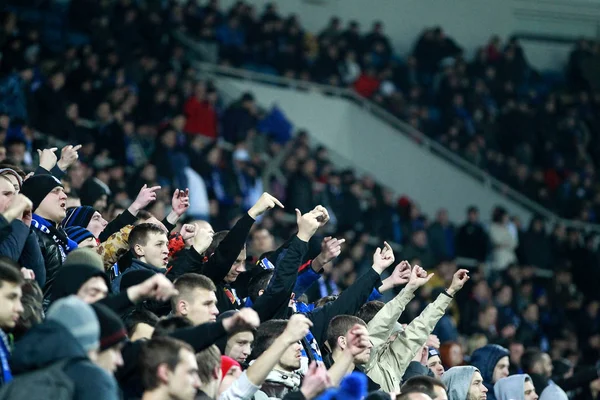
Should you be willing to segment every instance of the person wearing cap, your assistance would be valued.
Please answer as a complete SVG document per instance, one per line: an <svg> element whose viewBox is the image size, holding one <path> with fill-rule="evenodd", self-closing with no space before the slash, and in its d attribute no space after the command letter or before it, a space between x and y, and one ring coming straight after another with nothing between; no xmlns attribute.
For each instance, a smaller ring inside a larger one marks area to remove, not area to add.
<svg viewBox="0 0 600 400"><path fill-rule="evenodd" d="M432 371L437 379L441 379L445 371L444 367L441 360L440 355L438 350L432 347L428 348L428 357L427 364L428 368Z"/></svg>
<svg viewBox="0 0 600 400"><path fill-rule="evenodd" d="M66 227L65 231L70 239L77 243L78 248L94 248L98 247L98 242L96 238L93 233L86 229L78 226Z"/></svg>
<svg viewBox="0 0 600 400"><path fill-rule="evenodd" d="M46 274L46 282L43 288L46 302L49 297L56 274L63 264L68 253L77 247L76 243L68 238L67 234L59 225L66 215L66 202L67 198L62 183L52 175L37 175L26 180L23 184L21 193L31 199L33 212L31 228L37 235L39 246L43 255Z"/></svg>
<svg viewBox="0 0 600 400"><path fill-rule="evenodd" d="M94 363L98 356L100 332L99 322L91 306L75 296L69 296L56 302L51 306L43 323L35 326L20 340L16 342L12 356L11 365L15 379L14 383L18 385L19 375L41 369L62 360L73 359L64 368L64 372L74 384L75 400L116 400L120 398L115 378Z"/></svg>
<svg viewBox="0 0 600 400"><path fill-rule="evenodd" d="M101 233L102 233L108 224L108 222L104 219L100 213L90 206L81 206L68 209L66 213L66 216L61 223L61 226L65 229L77 227L84 229L90 232L94 238L99 238Z"/></svg>
<svg viewBox="0 0 600 400"><path fill-rule="evenodd" d="M43 257L38 243L36 234L30 230L32 210L28 205L25 211L10 221L10 231L4 240L0 240L0 256L4 256L33 271L38 284L43 287L46 281L46 274ZM17 202L25 201L24 197L19 195L22 183L21 175L15 170L10 168L0 168L0 213L4 214L11 206L18 206ZM28 199L25 203L29 203Z"/></svg>
<svg viewBox="0 0 600 400"><path fill-rule="evenodd" d="M497 381L494 387L495 397L498 400L538 400L539 398L530 375L524 374L519 374L503 378Z"/></svg>
<svg viewBox="0 0 600 400"><path fill-rule="evenodd" d="M107 307L101 304L95 303L92 307L98 319L100 327L100 346L98 356L95 363L112 375L120 367L124 364L121 352L124 344L127 339L127 332L124 324L117 314Z"/></svg>
<svg viewBox="0 0 600 400"><path fill-rule="evenodd" d="M510 361L509 357L510 353L508 349L496 344L489 344L474 351L471 356L470 363L480 371L484 381L484 385L488 388L488 399L495 400L494 387L495 383L499 380L509 376L509 371Z"/></svg>
<svg viewBox="0 0 600 400"><path fill-rule="evenodd" d="M442 377L442 381L447 388L448 400L486 400L487 398L488 389L483 385L483 379L479 370L472 366L458 366L449 369Z"/></svg>
<svg viewBox="0 0 600 400"><path fill-rule="evenodd" d="M396 391L400 389L401 380L411 362L427 341L438 321L442 318L456 293L461 290L465 283L469 278L468 271L463 269L457 271L454 276L449 288L442 292L433 303L429 304L421 314L407 325L406 329L399 332L393 337L394 328L398 319L414 295L415 291L427 283L433 275L428 273L418 266L411 267L408 262L404 261L398 267L411 270L410 276L404 289L391 301L382 308L368 324L374 346L376 350L366 366L366 372L369 377L380 385L384 391Z"/></svg>

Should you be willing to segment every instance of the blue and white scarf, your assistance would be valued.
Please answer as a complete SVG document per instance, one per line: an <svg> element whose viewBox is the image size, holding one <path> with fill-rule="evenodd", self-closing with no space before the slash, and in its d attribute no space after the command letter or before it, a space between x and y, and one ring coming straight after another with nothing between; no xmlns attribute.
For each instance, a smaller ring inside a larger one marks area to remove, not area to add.
<svg viewBox="0 0 600 400"><path fill-rule="evenodd" d="M9 340L6 334L0 329L0 366L2 375L0 380L0 384L5 384L12 381L13 377L10 368L9 364L10 354L10 345Z"/></svg>
<svg viewBox="0 0 600 400"><path fill-rule="evenodd" d="M33 214L31 224L32 228L36 229L52 237L52 238L56 243L61 253L62 261L66 259L67 254L78 247L78 244L74 241L68 238L65 232L61 229L57 229L54 224L48 221L37 214Z"/></svg>

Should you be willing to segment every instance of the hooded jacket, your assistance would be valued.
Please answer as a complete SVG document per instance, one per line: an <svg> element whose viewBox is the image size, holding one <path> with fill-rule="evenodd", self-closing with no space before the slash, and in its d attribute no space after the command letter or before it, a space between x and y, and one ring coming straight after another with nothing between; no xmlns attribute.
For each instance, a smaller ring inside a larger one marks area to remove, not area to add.
<svg viewBox="0 0 600 400"><path fill-rule="evenodd" d="M532 379L529 375L525 374L519 374L498 380L494 387L495 398L498 400L524 400L524 386L526 378Z"/></svg>
<svg viewBox="0 0 600 400"><path fill-rule="evenodd" d="M68 330L58 323L53 321L47 321L32 328L21 340L16 343L12 356L11 363L13 375L17 375L29 372L49 366L54 363L66 359L74 360L63 369L66 374L73 382L75 387L74 400L117 400L119 396L115 379L102 369L91 362L87 357L87 353L72 334Z"/></svg>
<svg viewBox="0 0 600 400"><path fill-rule="evenodd" d="M487 393L488 400L496 400L493 381L493 375L496 365L501 358L509 356L509 351L505 348L496 344L490 344L476 350L473 353L469 363L480 370L484 384L488 390L488 395Z"/></svg>
<svg viewBox="0 0 600 400"><path fill-rule="evenodd" d="M448 400L467 400L469 390L474 373L480 371L476 368L471 366L457 366L459 367L454 367L445 372L442 377L442 381L448 389Z"/></svg>

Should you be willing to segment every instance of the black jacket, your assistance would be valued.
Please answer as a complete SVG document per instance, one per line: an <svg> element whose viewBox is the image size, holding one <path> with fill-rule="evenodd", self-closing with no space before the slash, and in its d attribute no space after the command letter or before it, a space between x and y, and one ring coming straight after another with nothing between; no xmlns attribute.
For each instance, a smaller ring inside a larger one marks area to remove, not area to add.
<svg viewBox="0 0 600 400"><path fill-rule="evenodd" d="M86 352L71 334L59 323L52 321L47 321L34 327L20 340L16 344L11 359L11 369L14 376L43 368L63 359L77 359L64 368L64 372L73 382L75 386L75 393L74 400L117 400L119 396L115 379L102 369L91 362L87 357Z"/></svg>
<svg viewBox="0 0 600 400"><path fill-rule="evenodd" d="M18 263L23 267L33 270L35 274L35 279L42 289L46 281L46 272L44 262L37 238L36 234L26 225L21 220L13 220L10 225L12 231L4 240L0 242L0 255L7 257Z"/></svg>
<svg viewBox="0 0 600 400"><path fill-rule="evenodd" d="M241 308L243 304L231 299L232 289L239 290L238 299L246 297L248 278L248 273L241 274L233 285L228 284L224 280L244 246L251 228L255 220L246 213L233 227L211 255L206 259L193 248L181 251L167 273L167 277L174 281L177 277L190 272L203 274L211 279L217 287L216 296L218 300L217 304L220 313Z"/></svg>
<svg viewBox="0 0 600 400"><path fill-rule="evenodd" d="M61 249L59 244L53 239L51 235L43 232L37 229L31 229L35 232L44 262L46 273L46 283L43 289L44 295L44 299L48 299L50 295L56 274L62 266L64 261L63 256L66 252L66 249ZM66 236L68 236L64 232L61 227L56 228Z"/></svg>

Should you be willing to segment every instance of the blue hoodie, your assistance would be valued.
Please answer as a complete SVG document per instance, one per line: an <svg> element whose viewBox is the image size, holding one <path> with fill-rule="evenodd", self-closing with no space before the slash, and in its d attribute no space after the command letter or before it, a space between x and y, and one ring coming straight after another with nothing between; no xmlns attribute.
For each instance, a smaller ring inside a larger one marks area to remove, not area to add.
<svg viewBox="0 0 600 400"><path fill-rule="evenodd" d="M479 369L483 378L484 384L488 390L488 400L496 400L494 393L493 375L496 365L500 359L510 354L508 350L500 345L490 344L474 351L470 360L470 364Z"/></svg>

